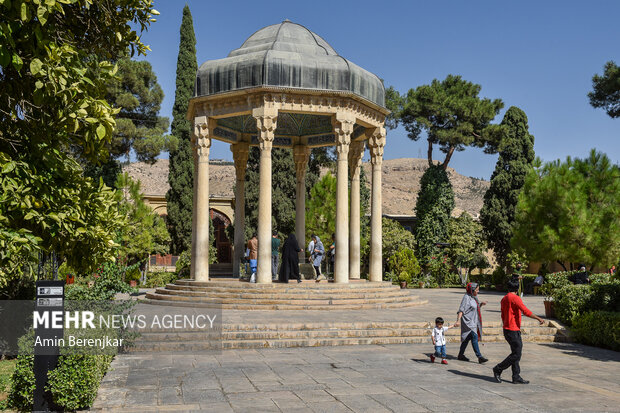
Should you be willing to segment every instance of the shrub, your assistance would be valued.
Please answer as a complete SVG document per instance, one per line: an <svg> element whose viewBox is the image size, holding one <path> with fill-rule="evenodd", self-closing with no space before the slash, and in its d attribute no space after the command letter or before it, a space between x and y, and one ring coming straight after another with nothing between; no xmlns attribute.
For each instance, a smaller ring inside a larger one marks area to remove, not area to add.
<svg viewBox="0 0 620 413"><path fill-rule="evenodd" d="M561 321L571 325L576 317L589 311L613 311L620 312L620 282L615 282L608 284L576 285L569 284L554 290L552 295L555 306L556 315Z"/></svg>
<svg viewBox="0 0 620 413"><path fill-rule="evenodd" d="M432 256L428 261L428 273L434 282L431 284L444 285L451 274L451 267L448 261L446 256Z"/></svg>
<svg viewBox="0 0 620 413"><path fill-rule="evenodd" d="M127 269L125 275L125 281L127 282L134 281L138 281L140 280L142 275L139 266L135 265Z"/></svg>
<svg viewBox="0 0 620 413"><path fill-rule="evenodd" d="M162 287L169 283L171 283L177 280L177 272L154 272L147 274L146 287L149 288Z"/></svg>
<svg viewBox="0 0 620 413"><path fill-rule="evenodd" d="M30 355L18 355L16 366L11 378L11 387L7 401L8 406L20 410L32 410L33 402L33 396L35 388L35 381L33 369L34 365L34 356Z"/></svg>
<svg viewBox="0 0 620 413"><path fill-rule="evenodd" d="M48 373L49 381L48 388L52 394L54 402L66 409L74 410L89 407L95 400L100 383L108 368L112 360L113 356L109 355L73 355L69 356L61 356L59 360L59 364L57 368Z"/></svg>
<svg viewBox="0 0 620 413"><path fill-rule="evenodd" d="M413 250L405 247L400 249L389 258L389 266L390 270L399 275L401 279L400 274L405 273L409 275L409 282L420 274L421 269L417 259Z"/></svg>
<svg viewBox="0 0 620 413"><path fill-rule="evenodd" d="M186 250L181 253L176 263L176 270L178 279L189 279L190 277L191 254L191 250Z"/></svg>
<svg viewBox="0 0 620 413"><path fill-rule="evenodd" d="M620 351L620 312L592 311L580 315L575 318L573 322L572 332L576 341L585 344L611 349L616 351Z"/></svg>
<svg viewBox="0 0 620 413"><path fill-rule="evenodd" d="M556 316L563 322L569 325L572 324L572 319L586 310L592 291L588 285L567 285L553 291L553 298Z"/></svg>
<svg viewBox="0 0 620 413"><path fill-rule="evenodd" d="M383 260L387 259L402 249L408 249L413 250L415 246L415 239L413 234L409 231L402 227L402 225L398 222L388 218L382 218L382 248Z"/></svg>

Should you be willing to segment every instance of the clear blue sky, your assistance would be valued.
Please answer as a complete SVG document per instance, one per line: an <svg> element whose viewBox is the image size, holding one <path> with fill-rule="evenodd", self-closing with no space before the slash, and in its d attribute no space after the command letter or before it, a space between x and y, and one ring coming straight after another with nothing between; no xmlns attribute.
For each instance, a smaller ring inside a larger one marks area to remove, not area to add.
<svg viewBox="0 0 620 413"><path fill-rule="evenodd" d="M205 61L224 57L258 29L287 19L303 25L323 37L338 53L384 79L386 86L392 85L401 92L452 74L462 75L465 79L482 85L481 96L502 99L506 106L494 122L500 122L506 109L514 104L524 110L529 118L530 131L535 137L535 153L545 161L569 156L585 157L591 148L604 151L615 164L620 160L620 119L612 120L601 110L590 107L587 97L593 73L601 73L605 61L613 60L620 64L619 35L620 1L521 1L517 2L487 1L340 1L187 1L192 11L197 42L197 60L199 65ZM153 48L147 56L166 95L161 114L170 117L174 96L176 64L183 1L159 0L154 5L161 14L142 39ZM489 179L497 158L474 148L454 154L450 165L462 174ZM425 143L409 141L403 127L388 132L385 158L425 157ZM232 159L228 145L215 141L211 151L211 158Z"/></svg>

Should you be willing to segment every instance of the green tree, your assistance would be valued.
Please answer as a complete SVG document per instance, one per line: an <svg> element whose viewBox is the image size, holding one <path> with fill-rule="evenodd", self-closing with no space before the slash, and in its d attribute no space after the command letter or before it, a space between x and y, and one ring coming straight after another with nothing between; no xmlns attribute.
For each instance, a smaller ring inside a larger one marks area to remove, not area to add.
<svg viewBox="0 0 620 413"><path fill-rule="evenodd" d="M113 63L130 49L143 55L149 48L140 41L140 33L148 27L157 13L149 0L129 0L118 4L107 1L96 2L77 0L37 2L15 0L0 2L0 154L0 187L0 271L9 276L20 276L24 268L35 260L37 251L56 252L77 269L85 269L112 256L115 246L113 238L117 226L123 224L114 207L113 195L110 190L82 175L82 170L69 153L78 155L92 162L105 159L105 147L110 141L115 124L114 117L118 111L105 100L105 86L115 74L116 69Z"/></svg>
<svg viewBox="0 0 620 413"><path fill-rule="evenodd" d="M486 247L481 224L475 221L467 212L463 212L459 217L450 219L448 241L450 245L447 250L448 256L453 264L457 267L460 278L463 285L467 284L470 271L475 268L488 267L488 261L485 255Z"/></svg>
<svg viewBox="0 0 620 413"><path fill-rule="evenodd" d="M611 164L607 156L593 149L587 159L575 159L567 158L566 162L554 161L541 166L539 160L528 174L517 207L512 245L518 251L523 251L530 260L541 261L561 261L578 262L593 265L610 266L617 263L620 252L620 239L617 234L620 233L620 168Z"/></svg>
<svg viewBox="0 0 620 413"><path fill-rule="evenodd" d="M526 175L531 168L535 157L534 150L534 136L529 133L527 115L520 109L516 107L510 107L506 113L502 122L504 129L504 135L499 148L499 157L494 171L491 178L490 186L484 196L484 204L480 214L480 222L482 223L489 248L492 248L499 263L504 268L507 264L506 257L511 252L510 243L512 237L516 206L519 199L519 195L524 184Z"/></svg>
<svg viewBox="0 0 620 413"><path fill-rule="evenodd" d="M197 68L196 53L196 41L193 26L193 21L189 6L185 5L183 11L183 16L180 28L180 42L177 62L175 99L173 107L173 119L171 127L171 133L178 141L177 148L170 151L169 164L169 178L170 189L166 195L167 201L168 222L172 241L172 252L178 254L191 248L194 170L191 142L191 123L186 118L189 101L193 94Z"/></svg>
<svg viewBox="0 0 620 413"><path fill-rule="evenodd" d="M162 254L168 252L170 239L164 220L145 203L140 188L140 182L134 181L125 173L118 176L116 184L117 189L116 194L119 209L127 218L127 224L120 227L120 248L119 252L125 265L131 265L137 262L147 259L150 254L155 253Z"/></svg>
<svg viewBox="0 0 620 413"><path fill-rule="evenodd" d="M422 137L422 132L426 130L428 145L428 163L432 166L433 156L433 145L439 145L440 150L446 155L441 167L446 169L455 151L462 151L468 146L479 147L490 153L494 152L501 134L498 126L489 124L503 107L503 102L499 99L492 100L478 97L481 86L464 80L459 76L449 75L442 82L436 79L429 85L420 86L415 89L410 89L405 97L401 97L391 87L386 95L388 101L387 105L393 110L401 110L397 113L396 120L403 123L410 139L417 141Z"/></svg>
<svg viewBox="0 0 620 413"><path fill-rule="evenodd" d="M336 199L337 179L329 171L313 186L310 192L310 198L306 204L306 235L308 236L313 233L319 236L326 246L331 243L331 235L335 232L336 210ZM300 243L305 243L305 240L300 240Z"/></svg>
<svg viewBox="0 0 620 413"><path fill-rule="evenodd" d="M420 263L425 267L431 257L441 255L441 251L435 244L448 242L450 217L455 205L453 189L445 169L440 165L430 165L421 178L421 188L418 194L415 210L416 218L415 236L417 245L416 252Z"/></svg>
<svg viewBox="0 0 620 413"><path fill-rule="evenodd" d="M116 117L116 126L109 147L110 156L114 159L125 157L129 163L131 150L133 149L138 160L153 163L162 151L168 151L175 148L177 139L174 135L165 135L168 128L168 118L159 116L160 107L164 97L163 91L158 83L157 78L150 63L146 61L138 61L125 57L118 61L118 74L107 86L107 100L120 110Z"/></svg>
<svg viewBox="0 0 620 413"><path fill-rule="evenodd" d="M402 227L402 225L396 221L388 218L382 218L382 255L384 260L387 261L392 256L402 249L407 249L414 250L415 246L415 239L413 234L409 231Z"/></svg>
<svg viewBox="0 0 620 413"><path fill-rule="evenodd" d="M620 69L612 60L605 64L603 75L595 74L592 79L593 87L593 91L588 93L590 104L595 108L603 108L611 118L616 118L620 116Z"/></svg>

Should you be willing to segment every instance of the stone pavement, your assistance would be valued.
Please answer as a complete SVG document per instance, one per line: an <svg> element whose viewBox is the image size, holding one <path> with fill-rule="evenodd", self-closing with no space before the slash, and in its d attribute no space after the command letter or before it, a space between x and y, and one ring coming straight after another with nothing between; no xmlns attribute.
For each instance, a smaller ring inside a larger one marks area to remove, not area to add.
<svg viewBox="0 0 620 413"><path fill-rule="evenodd" d="M509 382L495 383L490 368L508 353L508 346L502 342L483 345L482 351L491 361L485 365L458 361L451 357L447 366L429 363L430 345L361 346L247 350L230 350L214 355L123 355L116 358L100 389L92 410L145 412L154 411L260 412L386 412L537 411L553 412L562 411L620 411L620 353L576 344L541 344L525 343L521 375L532 382L528 385L514 385ZM448 345L448 353L453 356L457 353L457 345ZM510 372L504 372L504 378L510 379Z"/></svg>

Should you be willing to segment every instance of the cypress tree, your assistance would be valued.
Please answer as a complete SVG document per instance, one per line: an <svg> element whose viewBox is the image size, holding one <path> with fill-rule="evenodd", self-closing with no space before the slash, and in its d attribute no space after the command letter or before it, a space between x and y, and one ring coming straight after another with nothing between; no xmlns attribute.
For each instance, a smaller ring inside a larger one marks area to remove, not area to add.
<svg viewBox="0 0 620 413"><path fill-rule="evenodd" d="M489 247L493 249L500 265L505 266L507 256L511 251L510 242L513 235L513 223L515 219L515 211L526 176L531 167L535 157L534 150L534 137L529 133L527 115L520 109L513 106L508 109L501 124L504 126L505 135L500 145L499 156L496 166L491 178L490 187L484 197L484 202L480 217L486 239Z"/></svg>
<svg viewBox="0 0 620 413"><path fill-rule="evenodd" d="M167 202L168 220L172 241L172 252L178 254L190 248L191 244L193 195L193 180L194 170L191 145L191 122L185 119L188 107L188 103L194 92L194 85L197 68L196 53L196 42L190 8L185 4L180 31L180 43L177 64L175 101L173 107L173 119L170 132L178 139L178 148L170 152L169 177L170 189L167 194Z"/></svg>
<svg viewBox="0 0 620 413"><path fill-rule="evenodd" d="M450 218L455 205L454 192L446 171L442 165L430 165L421 178L421 188L419 192L415 209L417 222L416 221L415 236L417 246L416 250L417 256L421 264L426 265L431 257L441 255L440 249L435 244L439 242L448 242Z"/></svg>

